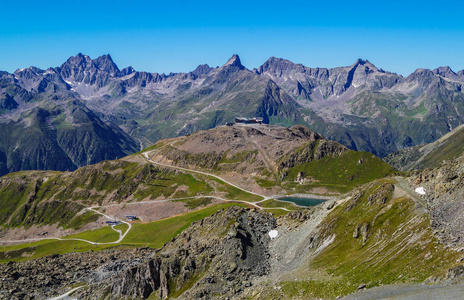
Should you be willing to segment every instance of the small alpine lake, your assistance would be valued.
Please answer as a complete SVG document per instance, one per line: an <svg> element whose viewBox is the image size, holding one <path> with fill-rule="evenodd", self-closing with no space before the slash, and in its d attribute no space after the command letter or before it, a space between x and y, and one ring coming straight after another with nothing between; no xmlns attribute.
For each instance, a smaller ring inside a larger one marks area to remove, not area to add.
<svg viewBox="0 0 464 300"><path fill-rule="evenodd" d="M326 201L328 199L316 199L312 198L294 197L280 197L275 199L278 201L292 202L299 206L303 206L307 207L311 206L315 206L322 203Z"/></svg>

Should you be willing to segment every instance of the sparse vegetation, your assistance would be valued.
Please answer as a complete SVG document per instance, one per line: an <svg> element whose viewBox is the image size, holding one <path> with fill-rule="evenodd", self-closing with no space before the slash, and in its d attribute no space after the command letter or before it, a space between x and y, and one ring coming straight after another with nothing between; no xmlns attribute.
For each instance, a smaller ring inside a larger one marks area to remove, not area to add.
<svg viewBox="0 0 464 300"><path fill-rule="evenodd" d="M281 207L286 208L290 210L297 210L306 209L298 206L297 206L290 202L280 201L274 199L270 199L262 202L258 204L265 208L272 208Z"/></svg>
<svg viewBox="0 0 464 300"><path fill-rule="evenodd" d="M178 200L174 200L180 202L184 202L186 207L193 209L197 208L201 206L205 206L211 204L212 200L212 199L207 197L204 197L200 198L193 198Z"/></svg>

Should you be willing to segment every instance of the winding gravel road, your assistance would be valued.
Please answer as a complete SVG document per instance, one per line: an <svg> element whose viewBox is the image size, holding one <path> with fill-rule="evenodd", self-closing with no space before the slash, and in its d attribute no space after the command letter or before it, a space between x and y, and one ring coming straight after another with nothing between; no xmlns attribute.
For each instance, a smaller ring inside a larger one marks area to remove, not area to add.
<svg viewBox="0 0 464 300"><path fill-rule="evenodd" d="M198 196L182 198L178 198L181 199L198 198L207 197L214 198L226 202L234 202L245 203L258 209L263 210L264 208L258 205L260 203L273 198L268 196L262 195L245 189L218 176L217 175L201 171L184 168L165 164L153 161L149 158L149 154L156 151L160 151L160 149L156 150L153 150L142 153L148 162L157 165L168 168L175 169L187 172L199 174L216 178L240 190L263 198L261 201L253 202L242 200L230 200L215 196ZM117 241L111 242L100 243L78 238L55 238L51 237L45 238L35 238L19 240L0 240L0 243L18 243L31 242L45 240L79 241L91 244L92 245L107 245L120 243L129 232L132 227L130 223L122 220L116 220L120 222L128 225L128 229L124 233L120 230L114 228L115 225L111 226L113 230L119 233L119 237ZM88 210L101 215L110 220L114 220L116 219L96 210L98 208L103 207L118 206L123 204L111 204L104 206L95 206L84 208L84 210ZM177 199L167 199L165 200L161 200L145 201L132 203L128 203L125 205L145 203L165 202ZM291 212L292 210L282 207L272 207L272 209L278 209Z"/></svg>
<svg viewBox="0 0 464 300"><path fill-rule="evenodd" d="M248 193L262 197L264 199L254 203L258 203L272 198L272 197L265 196L245 189L228 181L227 181L220 177L216 175L210 173L202 172L204 171L193 170L176 166L169 165L157 162L154 161L149 158L148 154L157 150L151 150L153 151L148 151L143 153L143 154L147 160L151 163L161 166L165 167L184 171L194 173L200 174L216 178L236 188Z"/></svg>

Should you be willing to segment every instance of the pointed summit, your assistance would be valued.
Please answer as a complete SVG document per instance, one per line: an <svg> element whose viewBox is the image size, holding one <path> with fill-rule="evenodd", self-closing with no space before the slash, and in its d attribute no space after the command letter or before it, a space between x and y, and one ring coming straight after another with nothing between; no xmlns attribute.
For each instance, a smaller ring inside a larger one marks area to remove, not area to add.
<svg viewBox="0 0 464 300"><path fill-rule="evenodd" d="M105 54L107 55L103 55L94 60L93 60L95 64L99 69L107 72L113 75L119 72L119 68L117 66L114 62L109 54Z"/></svg>
<svg viewBox="0 0 464 300"><path fill-rule="evenodd" d="M234 66L240 68L240 69L244 69L245 68L241 63L239 56L236 54L234 54L222 67L230 66Z"/></svg>
<svg viewBox="0 0 464 300"><path fill-rule="evenodd" d="M91 61L90 57L81 53L79 53L75 56L72 56L61 66L62 68L67 65L79 66L86 65L91 63Z"/></svg>
<svg viewBox="0 0 464 300"><path fill-rule="evenodd" d="M361 66L368 67L369 69L376 70L380 70L377 67L368 60L364 60L360 58L358 58L356 62L351 66L354 67Z"/></svg>
<svg viewBox="0 0 464 300"><path fill-rule="evenodd" d="M191 73L197 76L202 76L200 75L205 74L209 73L212 69L208 64L201 64L193 71Z"/></svg>

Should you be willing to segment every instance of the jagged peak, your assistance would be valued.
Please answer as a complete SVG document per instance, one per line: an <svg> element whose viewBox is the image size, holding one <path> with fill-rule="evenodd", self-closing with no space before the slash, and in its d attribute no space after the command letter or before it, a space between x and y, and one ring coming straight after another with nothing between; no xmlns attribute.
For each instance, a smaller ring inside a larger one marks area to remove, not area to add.
<svg viewBox="0 0 464 300"><path fill-rule="evenodd" d="M18 69L13 73L17 75L23 73L32 74L36 75L40 74L44 72L43 70L38 68L34 66L29 66L31 67Z"/></svg>
<svg viewBox="0 0 464 300"><path fill-rule="evenodd" d="M457 75L449 66L442 66L437 68L432 71L435 74L440 75L444 75L448 74Z"/></svg>
<svg viewBox="0 0 464 300"><path fill-rule="evenodd" d="M113 74L119 71L119 69L117 65L114 62L110 55L111 54L107 54L103 55L94 60L93 61L97 67L101 70L106 71Z"/></svg>
<svg viewBox="0 0 464 300"><path fill-rule="evenodd" d="M409 75L410 76L405 77L409 80L423 80L426 78L438 77L437 75L433 73L433 71L429 69L419 68Z"/></svg>
<svg viewBox="0 0 464 300"><path fill-rule="evenodd" d="M83 54L81 52L79 53L74 57L78 58L82 58L89 59L91 58L87 55Z"/></svg>
<svg viewBox="0 0 464 300"><path fill-rule="evenodd" d="M131 66L129 66L121 70L119 71L121 72L119 72L121 76L124 76L129 75L135 72L136 72L134 68Z"/></svg>
<svg viewBox="0 0 464 300"><path fill-rule="evenodd" d="M258 74L266 72L273 72L280 73L284 70L293 69L299 69L299 71L303 71L305 67L301 64L296 64L289 60L272 56L257 69Z"/></svg>
<svg viewBox="0 0 464 300"><path fill-rule="evenodd" d="M112 58L109 54L102 55L97 58L92 60L89 56L79 53L75 56L71 56L66 62L62 64L60 68L61 70L70 68L70 67L74 68L76 67L82 70L90 68L93 69L95 68L113 75L118 74L119 70L118 66L114 62Z"/></svg>
<svg viewBox="0 0 464 300"><path fill-rule="evenodd" d="M356 62L351 66L353 67L362 66L369 67L367 68L379 71L379 69L373 64L368 60L364 60L360 58L358 58Z"/></svg>
<svg viewBox="0 0 464 300"><path fill-rule="evenodd" d="M72 56L67 59L66 62L61 65L61 67L64 67L66 65L75 65L79 66L79 65L91 63L92 61L90 57L81 53L79 53L75 56Z"/></svg>
<svg viewBox="0 0 464 300"><path fill-rule="evenodd" d="M222 67L230 66L234 66L240 68L240 69L244 69L245 68L241 63L239 56L236 54L234 54Z"/></svg>
<svg viewBox="0 0 464 300"><path fill-rule="evenodd" d="M203 74L206 74L210 72L212 68L207 64L202 64L198 66L197 67L194 71L191 72L191 73L197 76L199 76Z"/></svg>

